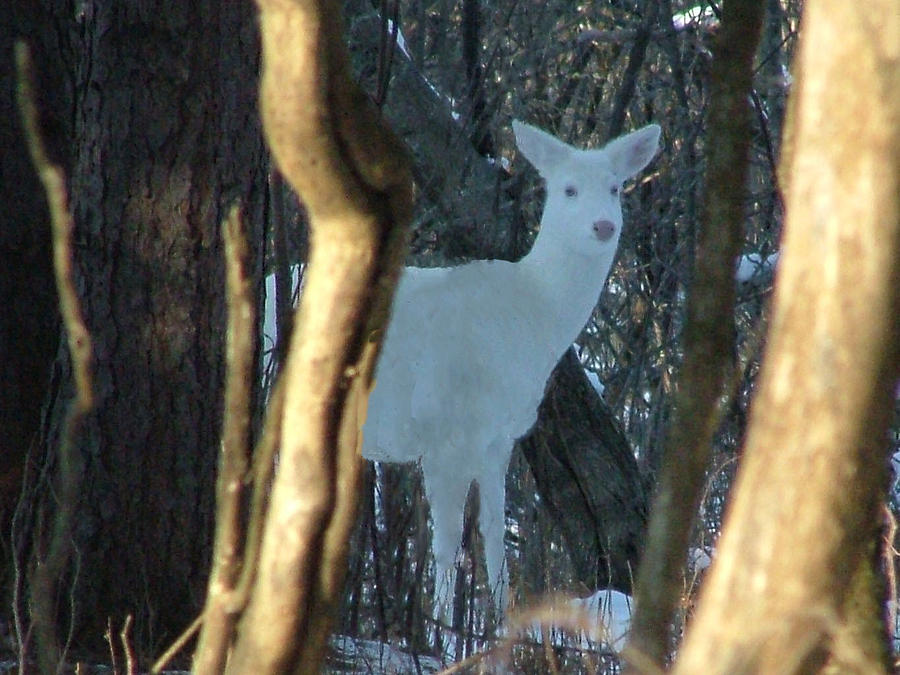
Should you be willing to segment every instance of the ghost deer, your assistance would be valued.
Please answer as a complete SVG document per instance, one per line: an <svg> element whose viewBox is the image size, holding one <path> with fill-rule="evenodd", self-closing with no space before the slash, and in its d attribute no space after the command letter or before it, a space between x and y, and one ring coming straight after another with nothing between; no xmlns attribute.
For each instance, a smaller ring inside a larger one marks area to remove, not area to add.
<svg viewBox="0 0 900 675"><path fill-rule="evenodd" d="M438 574L451 572L461 532L464 506L470 481L478 479L481 497L480 524L485 543L488 578L496 583L504 563L504 480L514 441L533 426L546 383L553 368L590 319L614 260L622 226L620 196L623 182L641 171L657 152L661 127L653 124L616 139L601 149L579 150L534 127L515 121L513 126L519 151L535 166L546 183L546 202L537 238L530 252L519 262L477 261L451 268L407 268L399 284L364 428L364 457L393 463L420 460L433 522L433 548Z"/></svg>

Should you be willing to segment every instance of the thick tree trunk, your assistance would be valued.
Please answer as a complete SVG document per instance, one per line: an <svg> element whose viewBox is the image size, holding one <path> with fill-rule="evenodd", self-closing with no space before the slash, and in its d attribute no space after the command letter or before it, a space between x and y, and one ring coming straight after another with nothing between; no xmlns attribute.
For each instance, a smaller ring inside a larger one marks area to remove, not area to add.
<svg viewBox="0 0 900 675"><path fill-rule="evenodd" d="M212 527L215 465L221 430L224 275L220 226L233 200L244 199L254 245L262 241L260 207L264 178L255 89L259 51L250 3L101 2L75 16L64 2L54 6L59 42L66 45L64 80L72 82L70 199L76 223L74 257L84 313L93 339L95 407L77 441L76 466L77 503L58 504L45 483L33 484L32 567L41 569L54 516L62 508L72 521L67 571L58 581L56 603L74 612L61 611L64 623L73 622L77 644L100 645L109 618L115 628L132 614L137 645L146 654L188 624L202 602ZM53 387L54 396L42 442L43 461L54 483L55 455L71 391L68 359L60 356Z"/></svg>
<svg viewBox="0 0 900 675"><path fill-rule="evenodd" d="M793 673L818 672L828 661L835 672L887 672L887 647L879 614L883 603L874 571L874 555L887 485L887 437L900 361L900 112L900 14L896 0L860 4L829 0L810 0L805 6L798 64L788 125L789 148L782 166L787 181L787 219L769 342L745 451L715 561L675 671L687 673Z"/></svg>
<svg viewBox="0 0 900 675"><path fill-rule="evenodd" d="M573 350L569 350L557 366L548 383L547 391L539 410L538 423L517 443L528 461L543 501L555 518L568 544L577 579L587 592L611 587L630 594L645 534L648 501L633 452L616 420L592 389Z"/></svg>
<svg viewBox="0 0 900 675"><path fill-rule="evenodd" d="M637 577L636 610L629 640L631 666L638 666L640 655L661 668L668 656L673 615L678 603L691 531L702 496L715 432L720 421L718 409L733 359L735 292L732 266L740 247L740 227L744 214L744 189L748 174L749 114L747 99L752 80L752 60L756 50L763 9L756 0L727 0L723 6L723 24L715 44L707 134L716 141L707 144L706 191L703 216L699 231L683 338L684 350L674 414L665 438L664 457L649 525L646 549Z"/></svg>
<svg viewBox="0 0 900 675"><path fill-rule="evenodd" d="M286 180L297 190L308 212L311 232L309 267L280 387L284 387L284 407L280 422L280 452L258 557L258 570L239 628L227 673L318 673L343 587L349 537L354 523L361 473L361 434L378 351L406 247L406 230L412 210L411 178L403 150L349 74L340 4L334 0L258 0L264 57L261 86L261 108L267 140Z"/></svg>

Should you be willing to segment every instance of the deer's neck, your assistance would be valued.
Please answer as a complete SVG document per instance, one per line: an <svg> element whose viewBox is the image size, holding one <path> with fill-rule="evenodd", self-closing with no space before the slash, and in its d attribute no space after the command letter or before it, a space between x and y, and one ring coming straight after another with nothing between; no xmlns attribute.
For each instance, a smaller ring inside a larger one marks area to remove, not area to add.
<svg viewBox="0 0 900 675"><path fill-rule="evenodd" d="M536 319L535 328L544 334L543 339L560 354L580 333L589 319L600 295L610 268L615 250L597 255L579 252L573 254L569 249L556 245L554 241L545 241L539 236L532 251L518 263L531 291Z"/></svg>

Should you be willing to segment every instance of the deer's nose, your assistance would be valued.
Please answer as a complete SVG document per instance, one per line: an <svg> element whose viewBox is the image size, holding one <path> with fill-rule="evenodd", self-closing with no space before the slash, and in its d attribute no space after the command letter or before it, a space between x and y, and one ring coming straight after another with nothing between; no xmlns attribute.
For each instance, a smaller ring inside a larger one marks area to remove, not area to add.
<svg viewBox="0 0 900 675"><path fill-rule="evenodd" d="M616 228L612 222L608 220L598 220L593 223L593 230L596 237L601 241L608 241L614 235Z"/></svg>

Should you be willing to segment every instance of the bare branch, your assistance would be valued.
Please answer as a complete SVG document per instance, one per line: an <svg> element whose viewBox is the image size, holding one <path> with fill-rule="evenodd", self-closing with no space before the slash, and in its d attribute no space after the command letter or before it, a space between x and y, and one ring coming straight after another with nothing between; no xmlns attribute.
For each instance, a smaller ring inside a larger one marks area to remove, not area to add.
<svg viewBox="0 0 900 675"><path fill-rule="evenodd" d="M254 361L254 306L247 276L249 253L239 207L234 205L223 227L226 257L226 279L228 314L226 350L226 375L224 409L224 424L217 479L217 508L213 560L204 612L203 625L193 666L196 673L219 674L223 669L237 616L230 609L231 594L237 581L242 562L244 488L248 473L250 400Z"/></svg>
<svg viewBox="0 0 900 675"><path fill-rule="evenodd" d="M18 73L18 100L30 154L47 196L51 217L54 266L63 325L66 332L76 387L75 397L70 404L58 449L58 503L45 556L36 564L31 587L32 616L41 672L56 671L62 656L57 633L57 587L67 568L71 555L71 536L72 518L78 497L80 477L76 450L83 423L94 405L91 381L91 372L93 357L91 339L81 309L75 282L72 240L74 221L69 208L65 176L62 168L52 163L44 146L38 122L32 60L27 46L20 41L16 46L16 61Z"/></svg>
<svg viewBox="0 0 900 675"><path fill-rule="evenodd" d="M237 673L317 672L346 569L347 538L355 520L360 461L361 432L379 344L405 249L405 228L411 212L410 176L403 151L348 74L339 3L328 0L312 1L259 0L264 56L261 102L266 137L282 173L300 195L309 213L311 249L305 287L283 375L284 401L279 462L262 539L257 573L228 670Z"/></svg>
<svg viewBox="0 0 900 675"><path fill-rule="evenodd" d="M807 1L787 132L793 146L781 162L787 197L787 216L768 347L741 465L714 562L675 670L682 673L771 672L819 672L827 662L827 672L888 672L883 622L884 595L877 578L877 547L882 527L881 503L887 489L886 435L894 405L893 389L900 370L900 192L900 15L893 0L861 4L826 0Z"/></svg>
<svg viewBox="0 0 900 675"><path fill-rule="evenodd" d="M750 132L747 96L751 85L752 63L762 19L762 4L753 0L732 0L725 4L723 25L716 41L708 131L708 136L717 140L707 145L707 177L705 206L700 229L683 339L685 353L675 405L676 411L665 441L665 455L649 526L647 544L637 577L635 613L629 647L663 666L668 653L671 621L678 599L692 524L697 513L718 420L718 399L722 395L732 365L735 291L732 264L739 251Z"/></svg>

